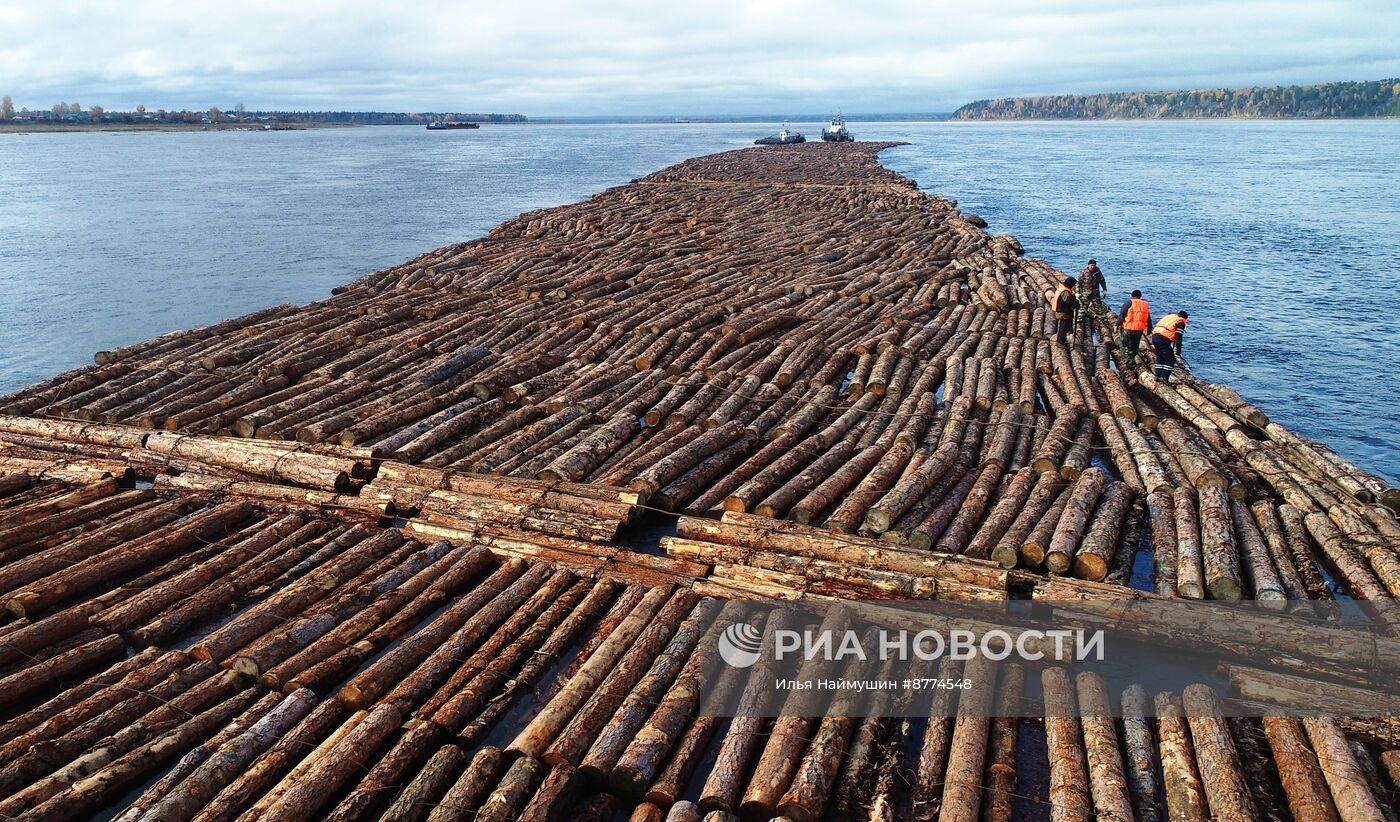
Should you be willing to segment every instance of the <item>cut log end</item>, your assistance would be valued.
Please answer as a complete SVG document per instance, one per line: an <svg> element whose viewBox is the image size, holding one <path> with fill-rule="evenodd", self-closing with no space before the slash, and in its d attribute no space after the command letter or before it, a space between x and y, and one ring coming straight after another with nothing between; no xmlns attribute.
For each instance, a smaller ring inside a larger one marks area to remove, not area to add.
<svg viewBox="0 0 1400 822"><path fill-rule="evenodd" d="M865 523L865 527L871 531L878 534L889 530L892 524L892 519L888 511L883 510L879 508L873 508L866 514Z"/></svg>
<svg viewBox="0 0 1400 822"><path fill-rule="evenodd" d="M1242 599L1242 590L1240 584L1234 580L1226 578L1217 578L1209 581L1207 587L1211 599L1222 601L1237 602Z"/></svg>

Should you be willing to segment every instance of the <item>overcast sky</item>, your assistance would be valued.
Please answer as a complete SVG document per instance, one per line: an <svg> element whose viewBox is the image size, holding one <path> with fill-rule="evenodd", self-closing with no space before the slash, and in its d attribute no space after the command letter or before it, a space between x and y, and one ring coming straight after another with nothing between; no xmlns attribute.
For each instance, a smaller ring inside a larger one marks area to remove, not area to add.
<svg viewBox="0 0 1400 822"><path fill-rule="evenodd" d="M0 0L0 94L11 94L17 106L46 109L60 99L109 109L222 107L434 111L515 112L534 115L904 112L946 112L972 99L1053 93L1298 83L1400 77L1400 2L1393 0L1246 2L1107 0L844 0L598 0L572 3L525 0L430 2L395 0L131 0L120 2Z"/></svg>

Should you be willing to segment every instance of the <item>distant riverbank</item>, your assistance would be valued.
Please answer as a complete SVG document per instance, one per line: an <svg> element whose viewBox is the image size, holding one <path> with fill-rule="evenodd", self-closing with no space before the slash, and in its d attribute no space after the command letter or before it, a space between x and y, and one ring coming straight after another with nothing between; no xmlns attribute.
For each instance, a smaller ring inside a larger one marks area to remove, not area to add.
<svg viewBox="0 0 1400 822"><path fill-rule="evenodd" d="M979 100L959 108L951 117L956 120L1020 120L1043 119L1057 120L1106 119L1259 119L1263 120L1310 119L1392 118L1400 116L1400 77L1375 81L1243 88L1096 93Z"/></svg>
<svg viewBox="0 0 1400 822"><path fill-rule="evenodd" d="M224 131L281 131L320 128L338 128L362 125L357 123L307 122L274 124L272 128L266 130L261 123L180 123L158 122L124 123L104 122L96 123L24 121L0 122L0 133L12 133L16 134L35 133L114 132L145 132L150 131L173 132Z"/></svg>

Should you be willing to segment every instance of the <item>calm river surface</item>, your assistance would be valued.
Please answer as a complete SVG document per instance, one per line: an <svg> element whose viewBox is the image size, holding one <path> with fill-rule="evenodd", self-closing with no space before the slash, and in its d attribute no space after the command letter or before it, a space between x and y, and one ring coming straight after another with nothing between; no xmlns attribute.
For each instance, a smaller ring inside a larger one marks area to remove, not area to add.
<svg viewBox="0 0 1400 822"><path fill-rule="evenodd" d="M417 126L265 132L0 135L0 393L88 361L93 352L284 302L302 302L326 296L333 286L440 245L470 239L524 210L571 202L691 156L745 146L777 125L690 124L682 125L488 125L471 132L429 132ZM1192 312L1185 353L1199 375L1232 384L1282 423L1316 437L1369 468L1400 480L1400 163L1400 122L1185 122L850 124L859 138L910 141L881 155L886 165L988 219L992 231L1018 235L1028 252L1072 273L1094 256L1104 270L1115 302L1135 287L1146 291L1156 314L1183 307ZM812 136L821 124L792 124Z"/></svg>

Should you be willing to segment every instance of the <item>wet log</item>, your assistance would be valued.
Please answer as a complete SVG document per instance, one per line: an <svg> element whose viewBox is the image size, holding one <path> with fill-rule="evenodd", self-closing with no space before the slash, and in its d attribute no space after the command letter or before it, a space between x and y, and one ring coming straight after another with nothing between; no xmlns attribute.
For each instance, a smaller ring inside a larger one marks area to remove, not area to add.
<svg viewBox="0 0 1400 822"><path fill-rule="evenodd" d="M0 589L7 592L14 591L107 551L123 542L136 540L196 509L199 503L186 500L160 503L140 504L145 500L137 500L131 510L118 512L111 517L100 521L94 529L65 541L49 550L40 550L0 567Z"/></svg>
<svg viewBox="0 0 1400 822"><path fill-rule="evenodd" d="M1176 549L1175 556L1177 592L1181 597L1189 599L1203 599L1206 592L1205 579L1201 551L1200 520L1197 513L1197 496L1191 489L1178 489L1174 495L1174 527L1176 538Z"/></svg>
<svg viewBox="0 0 1400 822"><path fill-rule="evenodd" d="M1090 524L1073 556L1071 565L1074 576L1093 581L1103 580L1107 575L1116 555L1120 552L1119 541L1129 520L1134 500L1134 491L1125 483L1109 481L1103 492ZM1047 567L1051 563L1047 556Z"/></svg>
<svg viewBox="0 0 1400 822"><path fill-rule="evenodd" d="M1291 811L1296 822L1336 822L1339 818L1317 758L1310 747L1302 722L1295 717L1277 716L1266 716L1262 720L1269 747Z"/></svg>
<svg viewBox="0 0 1400 822"><path fill-rule="evenodd" d="M73 819L94 812L122 794L132 785L153 773L228 722L255 702L260 695L256 688L250 688L237 695L222 701L163 734L130 751L115 757L108 763L26 812L26 816L39 820Z"/></svg>
<svg viewBox="0 0 1400 822"><path fill-rule="evenodd" d="M1000 494L996 503L967 546L966 555L981 559L990 559L998 543L1011 527L1019 514L1026 506L1036 482L1036 473L1028 466L1019 470Z"/></svg>
<svg viewBox="0 0 1400 822"><path fill-rule="evenodd" d="M1080 421L1077 415L1069 412L1057 416L1046 435L1045 440L1033 458L1033 465L1036 471L1042 474L1049 471L1058 471L1069 449L1074 442Z"/></svg>
<svg viewBox="0 0 1400 822"><path fill-rule="evenodd" d="M188 659L182 652L148 649L135 656L111 666L100 674L88 678L34 708L7 721L0 729L0 735L5 741L0 747L0 761L15 763L0 773L0 791L8 790L24 780L31 779L42 770L19 766L24 754L42 743L54 753L54 761L81 749L90 741L73 729L86 728L89 721L131 698L132 694L154 689L171 673L187 664Z"/></svg>
<svg viewBox="0 0 1400 822"><path fill-rule="evenodd" d="M1050 782L1051 820L1082 820L1086 822L1094 817L1089 788L1089 781L1074 692L1064 669L1051 667L1042 671L1042 685L1044 692L1045 728L1050 768Z"/></svg>
<svg viewBox="0 0 1400 822"><path fill-rule="evenodd" d="M1062 476L1071 480L1077 479L1084 470L1089 466L1094 447L1094 437L1097 426L1096 419L1091 415L1082 419L1066 452L1059 470Z"/></svg>
<svg viewBox="0 0 1400 822"><path fill-rule="evenodd" d="M1181 423L1169 419L1161 422L1157 430L1166 446L1171 449L1173 456L1195 488L1199 490L1208 487L1225 489L1227 485L1225 479L1205 455Z"/></svg>
<svg viewBox="0 0 1400 822"><path fill-rule="evenodd" d="M21 669L0 679L0 706L12 704L33 693L71 676L123 658L125 653L125 643L119 636L108 634Z"/></svg>
<svg viewBox="0 0 1400 822"><path fill-rule="evenodd" d="M631 735L645 708L654 706L685 664L704 630L719 610L718 602L708 598L696 602L692 597L677 596L658 612L654 624L648 627L614 666L560 734L545 751L543 759L550 766L564 761L574 766L595 750L594 743L600 733L607 730L621 736ZM601 777L611 771L611 764L619 753L619 742L603 741L588 773ZM623 716L617 725L610 725L615 712L625 708L630 717ZM631 705L622 705L630 699Z"/></svg>
<svg viewBox="0 0 1400 822"><path fill-rule="evenodd" d="M466 753L455 745L444 745L435 752L423 767L379 818L383 821L402 822L417 822L425 818L451 786L466 765Z"/></svg>
<svg viewBox="0 0 1400 822"><path fill-rule="evenodd" d="M171 729L214 701L233 696L242 686L232 674L214 676L215 666L204 664L176 670L145 691L134 694L124 693L124 699L92 719L28 750L0 773L1 791L13 794L0 805L0 810L8 814L39 804L156 735Z"/></svg>
<svg viewBox="0 0 1400 822"><path fill-rule="evenodd" d="M60 495L26 505L9 507L7 524L0 532L0 550L11 549L29 542L34 542L80 524L98 520L112 513L136 506L151 499L154 494L145 490L136 490L118 493L116 480L108 479L86 485Z"/></svg>
<svg viewBox="0 0 1400 822"><path fill-rule="evenodd" d="M1235 539L1243 560L1242 564L1253 598L1267 604L1271 607L1283 608L1287 595L1280 572L1275 566L1272 553L1250 507L1241 501L1230 501L1230 512L1235 528Z"/></svg>
<svg viewBox="0 0 1400 822"><path fill-rule="evenodd" d="M920 747L911 799L912 807L912 818L921 822L936 819L941 809L946 771L954 727L954 708L959 695L954 688L934 689L929 705L929 719ZM937 676L938 680L951 681L960 678L961 666L955 661L945 657L940 664Z"/></svg>
<svg viewBox="0 0 1400 822"><path fill-rule="evenodd" d="M1253 799L1244 777L1239 758L1216 699L1206 685L1192 685L1183 690L1182 701L1204 789L1212 815L1218 818L1254 819L1257 813Z"/></svg>
<svg viewBox="0 0 1400 822"><path fill-rule="evenodd" d="M571 677L561 691L554 696L505 749L513 754L536 758L554 741L595 689L602 683L636 638L642 634L650 621L673 596L670 587L662 586L647 591L635 609L610 633Z"/></svg>
<svg viewBox="0 0 1400 822"><path fill-rule="evenodd" d="M981 818L987 822L1009 822L1013 817L1017 781L1016 754L1019 727L1023 710L1022 701L1025 679L1025 669L1020 665L1012 663L1001 667L996 710L990 733L991 750L983 780L986 792Z"/></svg>
<svg viewBox="0 0 1400 822"><path fill-rule="evenodd" d="M310 713L317 703L315 695L307 690L300 690L286 696L274 707L249 728L221 745L201 764L155 803L141 818L149 820L190 819L226 786L232 784L244 770Z"/></svg>
<svg viewBox="0 0 1400 822"><path fill-rule="evenodd" d="M962 676L972 681L973 687L960 697L951 741L939 820L978 820L984 785L982 781L991 721L989 717L994 701L997 672L995 664L986 657L978 654L967 662Z"/></svg>
<svg viewBox="0 0 1400 822"><path fill-rule="evenodd" d="M550 768L533 797L516 819L520 822L549 822L563 818L563 814L573 803L580 789L580 780L575 768L567 763L560 763Z"/></svg>
<svg viewBox="0 0 1400 822"><path fill-rule="evenodd" d="M650 778L650 784L642 799L664 807L677 804L686 792L692 776L707 754L712 739L721 722L721 718L708 712L696 715L674 743L667 739L657 744L651 742L653 735L648 733L640 744L646 744L654 750L670 745L672 751L658 775L651 779L648 768L638 768L636 782L640 783ZM713 687L716 694L735 693L740 686L741 670L728 665ZM684 708L683 702L690 695L682 694L674 699L668 699L668 713L658 717L653 726L669 734L669 729L663 727L667 716L678 716Z"/></svg>
<svg viewBox="0 0 1400 822"><path fill-rule="evenodd" d="M1169 692L1160 692L1155 697L1162 771L1168 818L1174 820L1180 819L1205 822L1211 818L1204 787L1198 770L1189 726L1180 698Z"/></svg>
<svg viewBox="0 0 1400 822"><path fill-rule="evenodd" d="M933 547L935 551L951 554L958 554L962 553L974 535L977 527L982 520L982 516L998 486L1003 472L1002 465L989 462L980 471L953 519Z"/></svg>
<svg viewBox="0 0 1400 822"><path fill-rule="evenodd" d="M296 533L306 525L306 520L298 514L289 514L265 527L261 527L210 559L147 589L134 597L100 612L93 617L93 622L113 631L126 631L143 624L169 606L200 591L223 575L228 574L274 545Z"/></svg>
<svg viewBox="0 0 1400 822"><path fill-rule="evenodd" d="M113 577L140 568L202 542L208 542L247 519L254 513L252 507L246 503L229 502L194 514L154 536L120 546L86 558L44 578L11 592L5 601L6 607L17 616L39 613L102 584Z"/></svg>
<svg viewBox="0 0 1400 822"><path fill-rule="evenodd" d="M690 634L716 620L719 625L732 624L744 615L744 606L731 602L721 609L703 599L643 679L612 718L584 760L587 770L607 780L613 789L625 795L640 795L661 769L666 755L680 737L717 665L717 648L696 648L700 638Z"/></svg>
<svg viewBox="0 0 1400 822"><path fill-rule="evenodd" d="M777 715L740 801L739 814L746 818L770 818L775 815L780 801L790 786L819 722L817 717L808 716L810 701L802 692L794 691L789 693L781 711ZM848 616L840 609L831 609L819 628L818 633L829 631L838 633L847 627ZM817 662L808 658L797 673L797 679L811 679Z"/></svg>
<svg viewBox="0 0 1400 822"><path fill-rule="evenodd" d="M1122 425L1132 423L1123 423L1114 415L1100 415L1097 419L1098 429L1107 447L1111 461L1124 481L1141 494L1146 492L1146 486L1139 471L1130 445L1122 430Z"/></svg>
<svg viewBox="0 0 1400 822"><path fill-rule="evenodd" d="M494 790L488 795L475 816L476 822L513 822L521 813L545 772L545 767L540 760L523 755L511 764Z"/></svg>
<svg viewBox="0 0 1400 822"><path fill-rule="evenodd" d="M1057 521L1044 558L1045 567L1053 573L1063 573L1070 570L1074 557L1107 481L1106 475L1100 469L1094 468L1082 473L1068 491L1065 505ZM1113 535L1116 540L1116 530Z"/></svg>
<svg viewBox="0 0 1400 822"><path fill-rule="evenodd" d="M1324 778L1329 788L1339 816L1344 820L1363 820L1382 822L1386 817L1371 790L1363 773L1349 747L1345 736L1329 716L1303 716L1302 723Z"/></svg>
<svg viewBox="0 0 1400 822"><path fill-rule="evenodd" d="M1152 710L1146 691L1139 685L1133 684L1123 691L1121 704L1124 757L1128 786L1135 818L1144 822L1154 822L1162 818L1158 797L1157 758L1150 717Z"/></svg>
<svg viewBox="0 0 1400 822"><path fill-rule="evenodd" d="M967 471L930 512L908 535L910 548L920 551L928 551L933 549L937 540L955 518L968 498L979 477L979 472Z"/></svg>
<svg viewBox="0 0 1400 822"><path fill-rule="evenodd" d="M189 597L172 603L143 626L129 631L128 636L134 645L145 646L165 642L189 631L253 592L275 584L285 584L319 564L332 552L337 552L360 541L367 530L362 527L326 527L322 522L312 521L242 563L236 571L205 585L198 597Z"/></svg>
<svg viewBox="0 0 1400 822"><path fill-rule="evenodd" d="M431 809L427 817L428 822L451 822L455 820L471 818L490 792L502 770L503 760L501 750L487 745L476 752L462 774L450 787L437 805Z"/></svg>
<svg viewBox="0 0 1400 822"><path fill-rule="evenodd" d="M486 656L490 660L481 665L465 666L452 676L420 710L420 714L450 732L459 732L474 715L484 720L489 713L490 699L498 700L496 704L508 704L516 689L532 684L535 673L555 658L561 645L570 641L582 625L594 619L614 593L616 586L606 581L580 580L559 597L542 588L540 593L553 600L539 617L503 651L483 648L475 656Z"/></svg>
<svg viewBox="0 0 1400 822"><path fill-rule="evenodd" d="M132 822L145 816L148 811L199 768L220 748L232 739L246 732L281 701L281 695L270 693L264 695L216 733L201 744L196 745L144 791L115 818L113 822Z"/></svg>
<svg viewBox="0 0 1400 822"><path fill-rule="evenodd" d="M499 654L499 648L486 644L494 632L505 631L502 640L523 630L522 621L511 621L512 614L529 600L534 604L526 608L541 607L548 596L562 592L570 580L569 571L541 563L528 569L483 605L412 670L406 673L394 687L380 697L380 701L396 703L407 714L441 686L460 665L479 669L486 661L473 655L476 649L483 648L483 656ZM549 591L531 599L544 585L552 585Z"/></svg>
<svg viewBox="0 0 1400 822"><path fill-rule="evenodd" d="M489 550L479 547L458 546L386 593L378 596L367 606L261 674L258 682L269 688L291 690L335 677L335 671L344 671L374 650L391 640L396 632L406 629L417 615L429 612L473 577L477 576L492 560ZM445 544L431 546L430 557L441 551Z"/></svg>
<svg viewBox="0 0 1400 822"><path fill-rule="evenodd" d="M1019 510L1015 519L992 551L991 558L1003 568L1014 568L1020 559L1021 548L1037 524L1049 518L1049 512L1064 490L1066 481L1055 472L1047 472L1039 475L1024 505Z"/></svg>
<svg viewBox="0 0 1400 822"><path fill-rule="evenodd" d="M342 688L337 695L353 707L362 707L372 704L431 654L450 636L458 631L474 615L525 572L525 563L519 560L508 560L472 591L457 600L428 625L421 629L363 670Z"/></svg>
<svg viewBox="0 0 1400 822"><path fill-rule="evenodd" d="M1096 814L1102 818L1127 820L1136 818L1131 798L1131 790L1123 765L1123 756L1118 743L1116 727L1107 690L1101 676L1093 672L1082 672L1076 676L1076 686L1091 793Z"/></svg>
<svg viewBox="0 0 1400 822"><path fill-rule="evenodd" d="M1215 487L1206 487L1198 490L1201 549L1206 589L1212 599L1238 602L1243 596L1243 588L1241 583L1239 551L1235 541L1230 512L1230 501L1222 489Z"/></svg>
<svg viewBox="0 0 1400 822"><path fill-rule="evenodd" d="M1387 801L1392 794L1389 788L1382 779L1377 760L1364 742L1357 739L1348 739L1348 743L1356 762L1366 781L1369 791L1387 822L1397 822L1400 816L1392 801Z"/></svg>
<svg viewBox="0 0 1400 822"><path fill-rule="evenodd" d="M313 818L338 790L358 774L378 749L403 722L403 714L393 704L382 704L363 714L345 734L328 747L323 746L324 754L318 758L300 776L294 773L282 781L282 791L260 811L256 805L245 817L257 810L260 818L285 820Z"/></svg>
<svg viewBox="0 0 1400 822"><path fill-rule="evenodd" d="M1162 596L1178 596L1178 544L1176 528L1176 508L1175 495L1169 491L1159 491L1147 496L1146 505L1153 551L1155 592ZM1187 519L1194 523L1194 515Z"/></svg>
<svg viewBox="0 0 1400 822"><path fill-rule="evenodd" d="M12 623L6 633L0 634L0 665L11 665L22 660L29 662L41 660L36 654L59 647L61 643L81 634L90 624L89 608L80 606L62 611L45 618L25 624Z"/></svg>
<svg viewBox="0 0 1400 822"><path fill-rule="evenodd" d="M716 755L715 761L701 790L698 804L704 812L737 810L750 762L763 742L762 734L770 691L767 684L773 667L776 632L788 628L789 612L779 610L767 619L761 641L759 659L747 680L729 727Z"/></svg>
<svg viewBox="0 0 1400 822"><path fill-rule="evenodd" d="M1275 765L1268 752L1262 727L1255 718L1243 716L1227 717L1227 724L1241 762L1241 766L1255 805L1264 819L1286 819L1290 815Z"/></svg>
<svg viewBox="0 0 1400 822"><path fill-rule="evenodd" d="M336 559L318 568L315 574L304 577L245 611L232 620L204 637L189 649L194 658L221 661L230 658L234 653L272 628L283 624L322 600L335 589L368 569L383 572L396 563L391 552L403 545L402 533L393 530L384 530L347 548ZM248 675L256 676L257 670L245 670Z"/></svg>
<svg viewBox="0 0 1400 822"><path fill-rule="evenodd" d="M1063 488L1062 492L1055 497L1038 522L1033 523L1018 549L1020 564L1032 568L1043 567L1052 541L1071 496L1071 488Z"/></svg>

